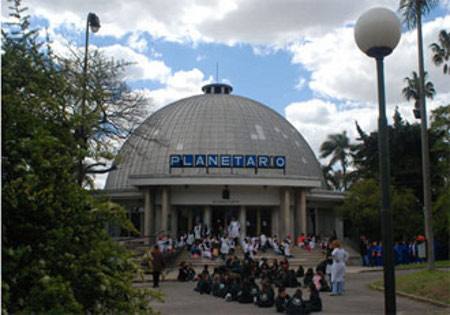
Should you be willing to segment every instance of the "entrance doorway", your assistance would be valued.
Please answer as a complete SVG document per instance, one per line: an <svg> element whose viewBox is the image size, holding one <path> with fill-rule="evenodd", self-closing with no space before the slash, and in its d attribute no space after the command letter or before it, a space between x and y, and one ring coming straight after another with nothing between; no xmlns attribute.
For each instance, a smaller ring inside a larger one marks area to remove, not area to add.
<svg viewBox="0 0 450 315"><path fill-rule="evenodd" d="M212 207L212 230L214 234L218 234L220 230L221 229L225 231L227 230L228 226L234 217L237 221L239 218L239 207L227 206L215 206L217 207Z"/></svg>
<svg viewBox="0 0 450 315"><path fill-rule="evenodd" d="M246 207L246 232L247 236L254 237L258 237L262 232L267 236L271 236L272 213L272 209L268 207Z"/></svg>

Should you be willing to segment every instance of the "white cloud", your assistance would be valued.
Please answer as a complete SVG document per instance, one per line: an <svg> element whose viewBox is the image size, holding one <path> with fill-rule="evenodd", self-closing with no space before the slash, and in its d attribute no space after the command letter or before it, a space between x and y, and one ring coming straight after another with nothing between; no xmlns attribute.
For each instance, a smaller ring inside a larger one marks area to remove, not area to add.
<svg viewBox="0 0 450 315"><path fill-rule="evenodd" d="M162 61L149 59L144 55L138 53L127 47L117 44L110 46L100 48L106 55L115 59L133 63L133 64L128 67L126 72L128 80L154 80L165 84L171 75L171 69Z"/></svg>
<svg viewBox="0 0 450 315"><path fill-rule="evenodd" d="M132 48L137 51L137 52L142 53L148 48L148 43L147 41L143 36L141 32L135 32L131 34L127 41L128 46Z"/></svg>
<svg viewBox="0 0 450 315"><path fill-rule="evenodd" d="M356 46L353 35L353 28L348 27L338 29L324 36L310 38L304 44L293 44L289 48L293 54L292 61L305 67L311 74L310 88L317 96L337 100L354 100L362 102L376 102L376 72L374 59L366 56ZM404 86L404 78L411 75L411 72L417 68L416 31L411 31L403 34L400 44L391 56L386 57L385 64L386 97L389 106L394 106L403 101L401 91ZM446 93L450 84L450 77L442 75L442 70L432 64L430 51L428 47L432 42L436 41L439 30L450 28L450 15L425 24L423 28L426 65L430 80L434 83L437 93Z"/></svg>
<svg viewBox="0 0 450 315"><path fill-rule="evenodd" d="M84 32L88 12L94 12L99 16L102 27L97 36L109 35L116 37L121 37L128 33L133 33L137 30L148 33L157 38L161 37L170 41L195 43L201 41L208 42L261 44L270 46L275 44L281 47L295 39L327 33L336 28L354 22L361 13L374 4L372 0L196 0L189 1L179 0L155 0L151 1L137 0L102 0L91 2L80 0L65 1L43 0L29 0L28 6L31 12L49 20L52 28L65 24L70 24L80 32ZM376 5L397 9L398 0L378 0Z"/></svg>
<svg viewBox="0 0 450 315"><path fill-rule="evenodd" d="M317 99L313 99L308 101L293 103L287 106L285 110L286 117L299 131L305 138L312 148L318 158L320 151L320 146L329 134L340 133L346 129L348 135L354 141L357 136L355 125L356 120L364 130L374 130L376 127L378 114L375 105L363 107L351 107L344 111L338 105L334 103Z"/></svg>
<svg viewBox="0 0 450 315"><path fill-rule="evenodd" d="M145 95L150 98L151 98L156 108L162 107L182 98L202 93L199 87L212 82L212 77L206 78L204 74L199 69L195 68L188 71L178 71L168 78L164 88L153 90L144 90Z"/></svg>
<svg viewBox="0 0 450 315"><path fill-rule="evenodd" d="M306 79L302 77L301 76L298 80L297 85L296 83L295 89L299 90L299 91L303 89L305 85L306 81Z"/></svg>

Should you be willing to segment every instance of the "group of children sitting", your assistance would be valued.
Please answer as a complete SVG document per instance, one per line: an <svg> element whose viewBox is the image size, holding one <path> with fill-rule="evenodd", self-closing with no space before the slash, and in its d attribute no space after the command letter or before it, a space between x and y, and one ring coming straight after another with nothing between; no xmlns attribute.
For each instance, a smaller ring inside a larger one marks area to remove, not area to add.
<svg viewBox="0 0 450 315"><path fill-rule="evenodd" d="M177 245L182 247L185 243L193 258L208 258L214 260L220 256L224 261L227 255L234 253L237 245L239 245L238 238L232 238L225 232L223 236L209 235L196 240L192 233L180 236ZM294 244L289 234L285 239L281 240L275 235L272 237L268 237L264 234L262 234L258 237L245 237L241 242L239 247L253 259L257 255L261 252L265 252L268 250L273 250L276 255L281 255L291 259L291 249ZM309 250L314 247L315 240L308 237L304 239L296 245L307 248Z"/></svg>
<svg viewBox="0 0 450 315"><path fill-rule="evenodd" d="M270 264L265 257L261 260L253 259L248 252L242 262L233 254L228 255L225 264L215 269L211 274L206 265L203 270L197 277L197 284L194 290L202 294L210 294L216 297L223 298L227 301L236 301L240 303L253 303L260 307L276 307L277 312L291 314L307 314L311 312L317 312L322 310L322 302L318 291L330 291L329 283L321 270L314 274L313 269L309 267L305 274L303 267L299 266L297 270L290 269L287 259L283 259L280 263L275 259ZM178 280L187 281L192 278L192 272L183 262L180 266ZM309 293L309 299L304 299L302 291L299 287L306 288ZM287 295L286 288L298 288L292 296ZM277 294L274 293L277 287Z"/></svg>

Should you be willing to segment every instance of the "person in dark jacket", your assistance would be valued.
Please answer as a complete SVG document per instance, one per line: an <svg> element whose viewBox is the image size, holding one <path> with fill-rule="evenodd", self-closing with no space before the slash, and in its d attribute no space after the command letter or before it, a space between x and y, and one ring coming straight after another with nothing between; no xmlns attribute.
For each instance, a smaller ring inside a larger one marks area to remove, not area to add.
<svg viewBox="0 0 450 315"><path fill-rule="evenodd" d="M240 303L253 303L252 288L252 286L248 278L245 278L241 283L239 291L238 290L237 301Z"/></svg>
<svg viewBox="0 0 450 315"><path fill-rule="evenodd" d="M312 282L308 287L308 291L310 292L310 296L308 301L305 301L305 304L306 308L311 310L311 312L321 312L322 310L322 301L320 297L320 295L316 288L316 287Z"/></svg>
<svg viewBox="0 0 450 315"><path fill-rule="evenodd" d="M288 302L290 299L290 297L286 292L285 288L282 286L281 285L278 289L278 294L275 300L275 305L277 312L282 313L286 310L286 306Z"/></svg>
<svg viewBox="0 0 450 315"><path fill-rule="evenodd" d="M159 286L159 278L162 271L165 267L165 260L163 254L162 254L158 245L155 245L154 248L151 253L152 257L153 278L153 288L158 288Z"/></svg>
<svg viewBox="0 0 450 315"><path fill-rule="evenodd" d="M274 300L275 296L274 291L270 282L271 281L265 281L262 286L261 290L258 296L255 304L260 307L272 307L274 304Z"/></svg>
<svg viewBox="0 0 450 315"><path fill-rule="evenodd" d="M302 291L301 289L297 289L295 293L288 302L286 306L286 313L289 315L300 315L309 314L310 312L309 308L306 306L303 300L302 295Z"/></svg>
<svg viewBox="0 0 450 315"><path fill-rule="evenodd" d="M313 283L313 279L314 273L312 268L308 268L303 281L305 289L311 283Z"/></svg>
<svg viewBox="0 0 450 315"><path fill-rule="evenodd" d="M304 269L302 265L299 265L299 266L296 272L296 277L304 277L304 273L305 273Z"/></svg>
<svg viewBox="0 0 450 315"><path fill-rule="evenodd" d="M183 281L181 282L187 281L189 275L189 271L187 266L185 262L186 261L182 261L179 266L179 271L177 279L179 281Z"/></svg>
<svg viewBox="0 0 450 315"><path fill-rule="evenodd" d="M369 264L367 254L368 241L366 237L363 235L361 235L360 238L360 243L359 243L361 259L361 265L367 267Z"/></svg>

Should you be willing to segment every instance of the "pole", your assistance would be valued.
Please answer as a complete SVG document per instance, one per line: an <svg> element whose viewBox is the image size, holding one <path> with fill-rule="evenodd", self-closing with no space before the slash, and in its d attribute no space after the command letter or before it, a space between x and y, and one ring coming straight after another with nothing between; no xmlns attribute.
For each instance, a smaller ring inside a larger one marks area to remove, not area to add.
<svg viewBox="0 0 450 315"><path fill-rule="evenodd" d="M89 33L90 15L88 15L86 27L85 51L83 69L83 90L81 107L81 111L80 134L79 136L81 141L80 145L84 148L86 144L84 122L85 115L86 110L87 88L87 81L88 59ZM83 158L80 157L78 161L78 185L82 187L84 176Z"/></svg>
<svg viewBox="0 0 450 315"><path fill-rule="evenodd" d="M421 127L421 138L422 160L424 203L425 233L427 245L427 268L430 272L435 270L434 247L434 242L432 214L431 187L430 172L429 147L427 125L427 117L425 95L425 73L424 68L423 47L421 15L420 9L418 9L417 28L417 38L419 47L419 51L418 55L419 59L420 99Z"/></svg>
<svg viewBox="0 0 450 315"><path fill-rule="evenodd" d="M385 305L385 314L396 314L395 276L393 256L392 213L391 207L389 161L389 151L387 125L386 113L383 60L383 55L376 56L378 85L379 114L378 127L379 157L381 193L382 195L381 220L383 251L383 262Z"/></svg>

